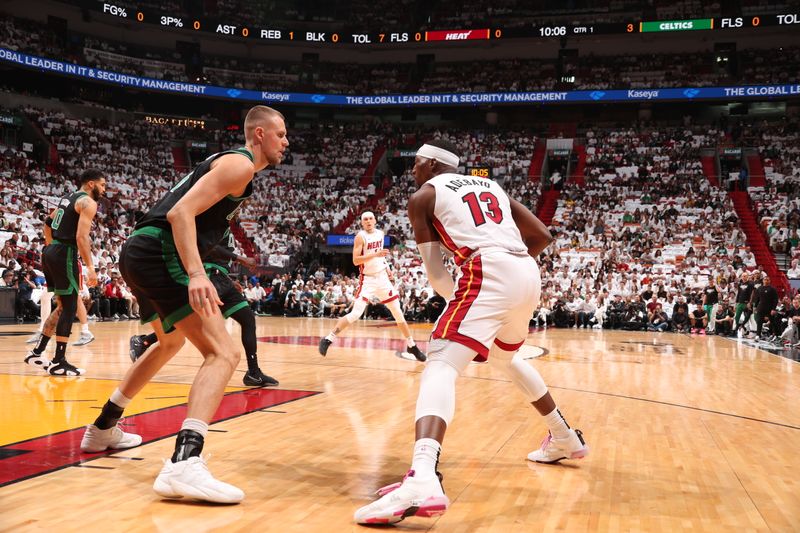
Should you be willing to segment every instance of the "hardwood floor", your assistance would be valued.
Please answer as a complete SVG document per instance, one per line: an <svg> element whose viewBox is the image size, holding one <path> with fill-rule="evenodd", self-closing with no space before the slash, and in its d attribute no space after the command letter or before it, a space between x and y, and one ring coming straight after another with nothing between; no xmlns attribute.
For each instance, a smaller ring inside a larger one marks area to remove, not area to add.
<svg viewBox="0 0 800 533"><path fill-rule="evenodd" d="M85 455L76 448L84 425L92 421L129 364L128 337L145 330L134 321L92 324L95 342L68 350L69 361L88 370L82 378L51 378L22 363L32 326L0 326L0 529L15 531L363 531L351 521L354 510L372 499L376 488L401 479L409 465L413 442L414 408L422 364L395 356L404 346L397 329L384 322L360 321L342 335L323 358L317 352L317 340L333 326L332 320L296 318L258 318L259 358L263 370L281 381L275 389L248 389L242 385L244 360L235 374L205 445L213 474L244 489L247 499L238 506L218 506L160 500L150 488L163 460L171 454L174 434L180 425L190 384L201 358L192 347L184 348L126 410L128 430L144 434L146 445L114 454ZM587 459L551 466L529 463L524 456L538 445L547 430L537 414L494 364L472 365L457 384L457 412L444 444L440 467L452 506L438 519L409 518L396 526L400 530L472 531L800 531L800 462L795 449L800 433L800 364L727 339L671 334L551 329L530 333L526 354L545 353L529 361L540 371L570 425L582 429L592 451ZM430 325L412 325L416 339L426 341ZM238 326L229 326L238 339Z"/></svg>

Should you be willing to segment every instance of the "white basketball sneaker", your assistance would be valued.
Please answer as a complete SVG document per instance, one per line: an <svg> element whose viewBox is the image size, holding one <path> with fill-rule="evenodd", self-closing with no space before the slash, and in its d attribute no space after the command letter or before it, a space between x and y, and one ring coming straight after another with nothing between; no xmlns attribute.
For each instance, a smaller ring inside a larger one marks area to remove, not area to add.
<svg viewBox="0 0 800 533"><path fill-rule="evenodd" d="M584 441L581 430L574 430L570 428L568 437L559 439L553 438L549 431L540 448L528 454L527 459L531 461L548 464L556 463L564 459L580 459L588 455L589 448Z"/></svg>
<svg viewBox="0 0 800 533"><path fill-rule="evenodd" d="M154 491L164 498L176 499L184 497L194 499L218 503L238 503L244 499L244 492L235 486L216 480L211 474L207 467L206 460L200 457L191 457L187 460L174 463L169 459L164 460L164 465L153 486Z"/></svg>
<svg viewBox="0 0 800 533"><path fill-rule="evenodd" d="M47 372L48 368L51 364L51 361L43 354L38 354L32 350L27 354L24 360L25 363L32 366L40 369Z"/></svg>
<svg viewBox="0 0 800 533"><path fill-rule="evenodd" d="M139 435L125 432L120 428L119 423L113 427L103 431L93 424L88 425L82 439L80 447L83 452L92 453L102 452L108 449L125 449L134 447L140 445L143 438Z"/></svg>
<svg viewBox="0 0 800 533"><path fill-rule="evenodd" d="M30 337L26 340L26 344L37 343L40 341L42 333L39 331L37 331Z"/></svg>
<svg viewBox="0 0 800 533"><path fill-rule="evenodd" d="M79 339L71 345L75 346L82 346L90 343L95 339L94 335L90 332L81 332Z"/></svg>
<svg viewBox="0 0 800 533"><path fill-rule="evenodd" d="M354 520L360 524L392 524L400 521L409 516L432 517L444 514L449 505L449 500L444 493L439 477L434 477L424 480L420 480L414 477L414 471L410 470L402 481L379 489L376 494L381 498L372 503L357 510L354 515Z"/></svg>

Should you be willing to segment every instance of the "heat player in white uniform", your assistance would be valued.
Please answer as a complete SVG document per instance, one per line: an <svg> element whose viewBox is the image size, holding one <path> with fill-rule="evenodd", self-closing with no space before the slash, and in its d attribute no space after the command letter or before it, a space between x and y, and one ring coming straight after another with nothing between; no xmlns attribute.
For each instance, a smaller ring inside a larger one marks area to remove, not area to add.
<svg viewBox="0 0 800 533"><path fill-rule="evenodd" d="M373 296L388 307L398 326L406 339L407 352L421 362L426 360L426 356L415 343L399 302L399 295L393 281L393 277L385 258L390 252L384 248L384 233L376 228L376 219L372 212L367 211L361 215L362 230L355 237L353 252L353 263L359 267L359 286L355 294L355 300L351 312L339 319L334 329L319 341L319 353L324 356L338 334L360 318Z"/></svg>
<svg viewBox="0 0 800 533"><path fill-rule="evenodd" d="M589 452L580 432L569 427L559 411L539 373L516 353L527 337L529 321L539 302L541 284L538 266L534 258L553 240L547 228L523 205L509 198L498 184L490 180L457 174L459 158L454 147L446 141L434 140L418 149L413 172L419 189L409 200L408 213L431 286L449 302L434 327L425 370L422 375L416 409L416 439L411 468L402 481L378 490L380 499L356 511L354 519L359 523L393 523L409 516L431 517L443 514L449 505L437 469L443 438L455 412L455 380L472 360L497 362L543 417L549 431L540 448L528 454L528 460L545 463L585 457ZM455 284L442 263L442 252L452 255L459 269Z"/></svg>

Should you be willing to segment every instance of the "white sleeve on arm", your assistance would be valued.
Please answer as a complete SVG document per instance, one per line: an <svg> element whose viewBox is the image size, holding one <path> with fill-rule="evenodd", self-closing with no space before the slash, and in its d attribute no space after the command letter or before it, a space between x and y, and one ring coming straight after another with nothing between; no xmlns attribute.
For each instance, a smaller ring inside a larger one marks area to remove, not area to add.
<svg viewBox="0 0 800 533"><path fill-rule="evenodd" d="M442 249L439 242L434 241L418 244L418 248L424 264L428 279L430 284L437 293L446 299L448 299L452 296L454 288L454 281L442 262Z"/></svg>

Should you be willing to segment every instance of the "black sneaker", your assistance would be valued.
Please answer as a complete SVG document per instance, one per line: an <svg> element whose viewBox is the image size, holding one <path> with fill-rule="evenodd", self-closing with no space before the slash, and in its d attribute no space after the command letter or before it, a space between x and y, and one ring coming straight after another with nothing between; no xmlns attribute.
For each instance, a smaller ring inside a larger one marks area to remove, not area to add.
<svg viewBox="0 0 800 533"><path fill-rule="evenodd" d="M40 368L46 372L51 363L49 359L43 354L39 354L32 350L27 354L24 360L25 363L35 367Z"/></svg>
<svg viewBox="0 0 800 533"><path fill-rule="evenodd" d="M46 369L48 373L53 376L79 376L85 373L85 370L74 366L65 360L54 362Z"/></svg>
<svg viewBox="0 0 800 533"><path fill-rule="evenodd" d="M147 335L135 335L130 338L129 345L129 354L131 359L134 363L143 355L147 348L143 342Z"/></svg>
<svg viewBox="0 0 800 533"><path fill-rule="evenodd" d="M244 375L243 381L244 385L256 387L275 386L279 384L277 380L265 374L259 369L253 372L249 371Z"/></svg>
<svg viewBox="0 0 800 533"><path fill-rule="evenodd" d="M421 351L417 345L414 345L414 346L407 348L407 352L413 355L417 360L421 362L425 362L426 360L426 355Z"/></svg>
<svg viewBox="0 0 800 533"><path fill-rule="evenodd" d="M324 356L326 355L328 348L332 345L332 341L328 339L324 336L320 341L318 350L321 355Z"/></svg>

